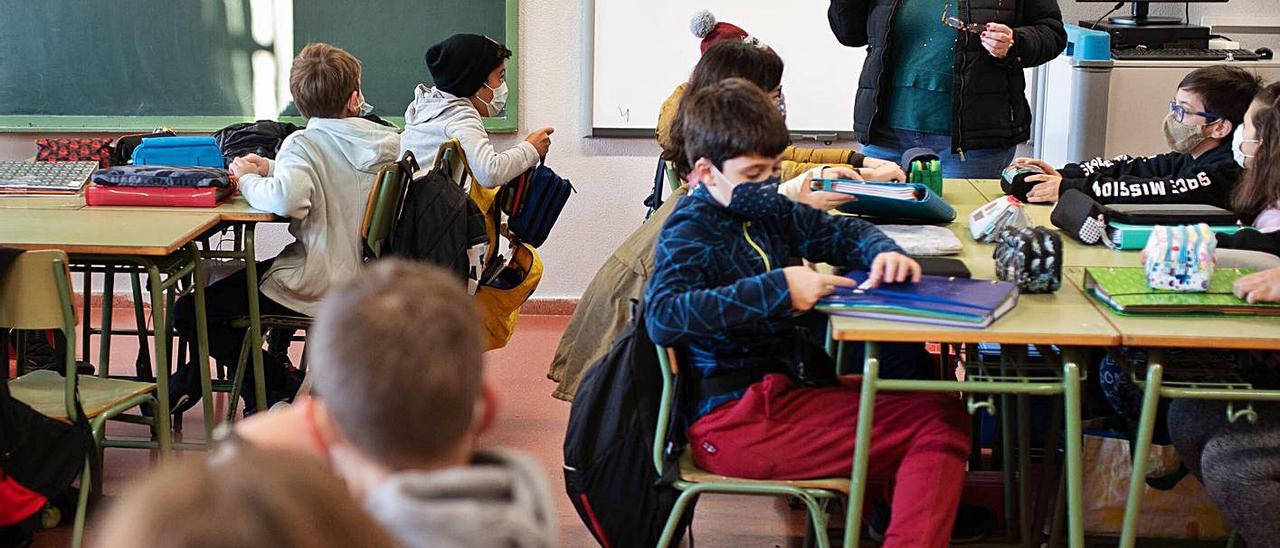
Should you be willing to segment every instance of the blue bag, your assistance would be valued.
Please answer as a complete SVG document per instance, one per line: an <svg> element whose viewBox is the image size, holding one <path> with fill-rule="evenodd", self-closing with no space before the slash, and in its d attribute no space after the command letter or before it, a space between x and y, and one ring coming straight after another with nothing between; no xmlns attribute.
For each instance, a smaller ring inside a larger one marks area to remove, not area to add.
<svg viewBox="0 0 1280 548"><path fill-rule="evenodd" d="M132 152L131 163L135 165L196 166L222 168L226 166L221 150L212 136L185 136L183 137L166 137L144 138Z"/></svg>
<svg viewBox="0 0 1280 548"><path fill-rule="evenodd" d="M206 188L210 187L221 188L229 188L231 183L228 171L220 168L167 166L159 165L125 165L96 170L91 175L92 182L98 185L107 186L134 187Z"/></svg>
<svg viewBox="0 0 1280 548"><path fill-rule="evenodd" d="M539 165L524 172L520 176L503 187L498 196L498 201L503 211L509 215L508 228L518 240L536 248L544 243L561 212L571 193L576 191L568 179L561 177L545 165L545 158Z"/></svg>

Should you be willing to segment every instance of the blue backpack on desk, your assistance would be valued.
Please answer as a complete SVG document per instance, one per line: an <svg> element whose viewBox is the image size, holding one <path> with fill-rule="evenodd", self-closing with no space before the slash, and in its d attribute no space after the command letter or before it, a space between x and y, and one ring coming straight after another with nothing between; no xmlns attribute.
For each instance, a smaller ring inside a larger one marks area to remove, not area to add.
<svg viewBox="0 0 1280 548"><path fill-rule="evenodd" d="M227 167L220 149L213 136L185 136L181 137L167 137L143 138L141 142L133 151L130 162L134 165L155 165L222 168Z"/></svg>
<svg viewBox="0 0 1280 548"><path fill-rule="evenodd" d="M503 187L497 199L503 211L509 215L508 228L519 240L536 248L544 243L571 193L576 192L569 180L558 175L545 165L545 158L539 165L524 172L520 176Z"/></svg>

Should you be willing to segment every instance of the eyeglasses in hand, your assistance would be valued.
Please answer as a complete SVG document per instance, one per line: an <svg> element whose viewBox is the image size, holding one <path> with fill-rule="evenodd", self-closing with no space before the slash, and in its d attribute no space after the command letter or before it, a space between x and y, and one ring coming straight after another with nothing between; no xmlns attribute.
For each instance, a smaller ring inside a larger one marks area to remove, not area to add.
<svg viewBox="0 0 1280 548"><path fill-rule="evenodd" d="M980 34L985 31L985 25L973 23L966 23L957 17L949 16L948 13L950 10L951 0L947 0L945 4L941 17L941 23L947 26L957 30L976 34Z"/></svg>

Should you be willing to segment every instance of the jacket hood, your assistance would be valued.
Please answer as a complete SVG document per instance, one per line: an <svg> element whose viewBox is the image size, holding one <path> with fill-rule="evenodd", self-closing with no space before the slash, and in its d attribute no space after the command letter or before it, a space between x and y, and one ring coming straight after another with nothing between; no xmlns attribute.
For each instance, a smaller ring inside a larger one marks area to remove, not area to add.
<svg viewBox="0 0 1280 548"><path fill-rule="evenodd" d="M395 161L399 153L400 141L399 135L395 128L386 126L358 117L346 118L311 118L306 125L308 132L318 132L333 140L338 146L332 148L341 153L349 163L362 171L372 171L384 164Z"/></svg>
<svg viewBox="0 0 1280 548"><path fill-rule="evenodd" d="M394 474L368 497L365 507L407 547L547 548L559 544L553 507L543 473L537 464L525 457L506 452L481 452L476 454L471 465L428 472L407 471Z"/></svg>
<svg viewBox="0 0 1280 548"><path fill-rule="evenodd" d="M440 118L450 117L460 109L473 108L467 98L462 98L436 88L430 87L420 83L414 90L414 99L408 106L405 113L405 126L425 123Z"/></svg>

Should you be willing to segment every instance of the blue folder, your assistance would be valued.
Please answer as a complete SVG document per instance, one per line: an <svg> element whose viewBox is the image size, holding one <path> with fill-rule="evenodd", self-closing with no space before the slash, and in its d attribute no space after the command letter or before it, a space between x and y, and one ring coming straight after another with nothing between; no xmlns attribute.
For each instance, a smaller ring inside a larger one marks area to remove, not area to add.
<svg viewBox="0 0 1280 548"><path fill-rule="evenodd" d="M948 223L956 219L956 211L941 197L922 184L886 183L839 179L814 179L813 183L814 189L853 195L858 199L838 207L841 212L880 219L932 223Z"/></svg>
<svg viewBox="0 0 1280 548"><path fill-rule="evenodd" d="M924 275L919 283L884 284L877 288L869 289L841 287L818 302L816 308L828 314L950 326L984 328L1016 306L1019 293L1016 285L1008 282ZM853 271L846 275L861 286L869 274L864 271Z"/></svg>

